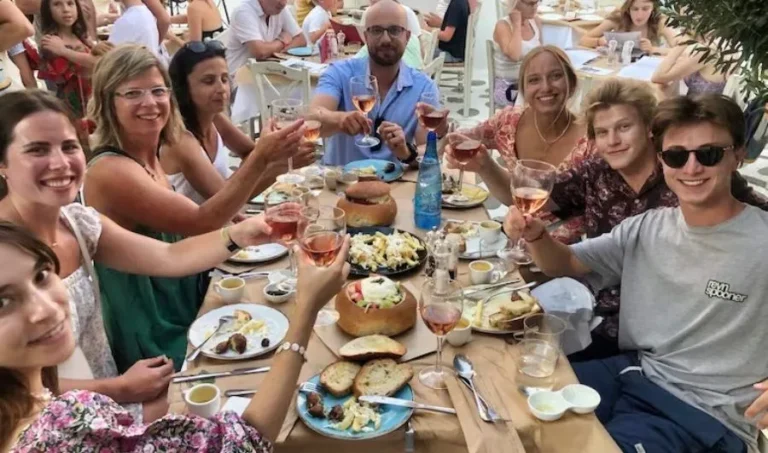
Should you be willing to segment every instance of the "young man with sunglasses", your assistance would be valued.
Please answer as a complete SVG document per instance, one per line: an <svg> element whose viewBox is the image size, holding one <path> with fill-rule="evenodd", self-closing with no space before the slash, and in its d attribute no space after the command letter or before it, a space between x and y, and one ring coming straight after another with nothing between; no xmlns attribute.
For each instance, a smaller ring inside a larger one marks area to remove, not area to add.
<svg viewBox="0 0 768 453"><path fill-rule="evenodd" d="M324 72L319 81L311 104L312 118L321 122L321 136L327 137L324 163L330 165L344 165L349 162L369 158L399 161L408 164L414 162L417 156L415 143L424 143L426 133L418 124L416 109L423 93L428 93L438 100L438 89L434 81L421 72L411 68L401 60L410 35L407 26L406 14L401 5L391 0L381 0L371 7L366 14L365 35L370 57L363 59L354 58L334 63ZM357 110L353 102L350 86L350 78L369 74L376 77L378 86L377 101L369 116ZM376 134L381 143L373 147L357 146L355 136L364 133ZM439 136L443 136L448 127L445 119L437 131Z"/></svg>
<svg viewBox="0 0 768 453"><path fill-rule="evenodd" d="M620 315L619 344L627 353L606 359L577 363L573 367L580 381L596 389L603 399L595 413L623 451L674 452L756 452L758 429L768 425L768 417L761 413L768 408L768 371L768 356L763 352L768 336L763 321L768 315L768 282L760 276L768 263L768 245L762 240L768 233L768 213L737 201L731 193L732 176L744 158L745 125L741 109L729 99L718 95L705 95L695 98L679 97L660 103L651 126L666 185L678 196L680 207L655 209L625 220L609 233L569 247L552 239L538 220L528 217L518 225L538 266L548 275L584 277L598 288L621 284L622 305ZM755 426L754 416L762 415Z"/></svg>

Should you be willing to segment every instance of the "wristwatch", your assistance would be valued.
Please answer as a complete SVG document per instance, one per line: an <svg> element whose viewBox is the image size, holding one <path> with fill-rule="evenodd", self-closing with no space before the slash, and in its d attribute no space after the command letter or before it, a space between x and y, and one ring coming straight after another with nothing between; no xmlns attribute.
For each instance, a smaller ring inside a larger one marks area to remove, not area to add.
<svg viewBox="0 0 768 453"><path fill-rule="evenodd" d="M409 154L407 158L401 160L402 163L408 165L412 164L416 159L418 156L418 152L415 145L411 143L407 143L406 146L409 152Z"/></svg>
<svg viewBox="0 0 768 453"><path fill-rule="evenodd" d="M225 227L220 230L222 237L225 241L228 251L233 253L238 251L242 249L242 247L235 243L231 236L229 232L229 227Z"/></svg>

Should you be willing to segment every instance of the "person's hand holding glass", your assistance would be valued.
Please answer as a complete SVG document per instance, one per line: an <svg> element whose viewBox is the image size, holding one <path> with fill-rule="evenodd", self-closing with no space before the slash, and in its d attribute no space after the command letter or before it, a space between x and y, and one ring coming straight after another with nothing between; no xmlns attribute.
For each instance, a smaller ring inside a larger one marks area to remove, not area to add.
<svg viewBox="0 0 768 453"><path fill-rule="evenodd" d="M273 121L276 131L289 126L298 120L302 118L302 114L303 102L300 100L287 98L289 99L277 99L271 102L271 114ZM293 157L288 158L288 174L280 176L280 182L295 184L300 184L306 179L301 175L293 173ZM305 138L307 133L305 129Z"/></svg>
<svg viewBox="0 0 768 453"><path fill-rule="evenodd" d="M444 337L455 328L462 316L463 308L463 291L461 285L456 281L449 278L447 271L443 270L436 270L434 278L426 280L422 287L418 306L421 317L426 326L437 336L437 353L435 366L426 368L420 372L418 376L421 383L430 388L437 389L446 389L445 377L453 372L442 364L442 348Z"/></svg>
<svg viewBox="0 0 768 453"><path fill-rule="evenodd" d="M352 96L352 100L357 110L367 116L374 108L377 103L379 93L377 80L375 76L356 76L351 78L350 83L350 88ZM357 146L368 148L374 147L380 144L380 140L367 133L355 142Z"/></svg>
<svg viewBox="0 0 768 453"><path fill-rule="evenodd" d="M526 159L519 159L510 172L510 187L515 206L522 216L531 216L545 205L553 188L556 176L556 168L552 165L542 161ZM513 251L513 258L519 265L526 265L532 262L530 254L526 251L522 242L522 233Z"/></svg>
<svg viewBox="0 0 768 453"><path fill-rule="evenodd" d="M453 194L449 197L448 202L460 203L468 200L467 196L463 194L463 182L465 170L477 172L481 169L481 159L489 157L487 151L480 141L465 136L459 133L451 133L447 135L448 145L446 149L445 158L451 168L459 168L458 184L456 189ZM482 151L483 155L479 157L478 156Z"/></svg>

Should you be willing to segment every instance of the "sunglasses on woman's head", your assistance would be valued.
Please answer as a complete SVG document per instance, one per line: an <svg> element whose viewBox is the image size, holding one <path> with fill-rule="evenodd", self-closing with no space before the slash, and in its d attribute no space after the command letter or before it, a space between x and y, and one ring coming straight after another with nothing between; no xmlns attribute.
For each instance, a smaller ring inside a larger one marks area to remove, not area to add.
<svg viewBox="0 0 768 453"><path fill-rule="evenodd" d="M693 153L696 159L701 165L709 167L715 166L723 159L725 151L732 150L734 146L705 145L693 150L688 150L681 147L675 147L665 150L660 153L663 162L669 167L676 169L684 167L689 159L689 155Z"/></svg>
<svg viewBox="0 0 768 453"><path fill-rule="evenodd" d="M201 41L191 41L186 43L184 47L190 50L195 53L203 53L207 50L220 51L225 50L225 46L220 41L211 39L213 40Z"/></svg>

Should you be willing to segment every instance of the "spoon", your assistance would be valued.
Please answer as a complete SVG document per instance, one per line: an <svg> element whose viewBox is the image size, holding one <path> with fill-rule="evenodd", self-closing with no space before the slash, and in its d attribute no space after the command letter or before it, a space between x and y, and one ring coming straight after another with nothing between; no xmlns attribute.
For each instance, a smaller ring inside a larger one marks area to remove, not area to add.
<svg viewBox="0 0 768 453"><path fill-rule="evenodd" d="M475 386L474 381L475 372L472 363L466 355L462 354L457 354L454 358L454 367L457 373L468 386L472 390L478 410L478 413L481 419L488 422L494 421L495 411L492 415L492 410L485 400L480 396Z"/></svg>
<svg viewBox="0 0 768 453"><path fill-rule="evenodd" d="M227 315L223 316L219 319L219 324L213 333L206 339L196 348L188 354L185 360L190 362L194 361L202 349L211 339L215 337L218 332L225 326L229 327L236 319L232 316Z"/></svg>

